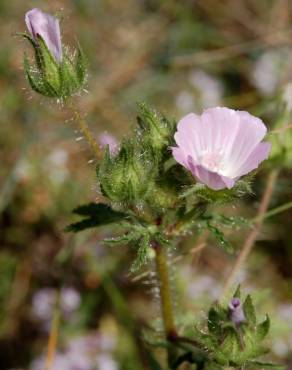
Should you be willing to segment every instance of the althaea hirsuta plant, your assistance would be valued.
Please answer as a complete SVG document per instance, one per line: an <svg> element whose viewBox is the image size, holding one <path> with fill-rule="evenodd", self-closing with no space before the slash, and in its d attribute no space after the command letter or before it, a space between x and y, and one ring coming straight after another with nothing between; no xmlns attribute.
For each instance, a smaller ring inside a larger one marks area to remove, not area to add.
<svg viewBox="0 0 292 370"><path fill-rule="evenodd" d="M77 207L73 212L82 218L69 226L66 230L76 232L89 228L112 225L120 232L103 241L110 246L129 245L136 249L137 258L130 269L135 273L154 253L160 291L161 309L168 355L168 368L177 369L183 361L195 364L197 369L222 369L228 367L252 367L269 368L277 365L258 362L257 358L268 351L261 343L268 333L270 322L268 318L258 325L250 295L243 301L238 290L230 302L224 306L216 304L209 309L207 326L203 330L193 329L192 338L187 339L188 346L181 345L185 340L176 324L173 314L168 275L167 249L175 246L180 240L198 230L206 229L217 238L221 247L233 251L222 231L221 226L237 227L248 223L242 218L230 217L214 213L214 204L231 202L251 191L251 186L257 167L268 157L271 145L263 140L267 131L265 124L259 119L246 112L219 107L208 109L199 116L191 112L177 123L142 103L138 105L137 124L129 135L118 146L107 137L101 153L80 114L75 114L81 129L98 158L97 181L104 200L101 204L91 203ZM56 18L36 8L27 13L25 19L29 34L24 34L33 47L35 54L35 66L31 66L25 56L25 71L32 89L44 96L61 99L66 103L71 96L81 90L85 82L86 72L83 54L79 47L74 59L65 51L61 41L59 22ZM162 369L155 361L155 369Z"/></svg>

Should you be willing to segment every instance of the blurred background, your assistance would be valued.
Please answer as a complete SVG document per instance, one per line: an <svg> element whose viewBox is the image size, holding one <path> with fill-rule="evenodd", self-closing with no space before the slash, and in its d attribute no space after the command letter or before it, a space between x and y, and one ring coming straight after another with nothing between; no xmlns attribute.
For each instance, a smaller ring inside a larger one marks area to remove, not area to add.
<svg viewBox="0 0 292 370"><path fill-rule="evenodd" d="M137 101L144 101L177 120L190 111L200 113L204 108L220 105L246 110L260 116L271 129L277 119L277 101L282 91L291 108L292 46L292 2L287 0L97 0L32 1L12 0L0 2L0 157L0 369L45 369L49 334L53 329L58 337L57 350L51 370L136 370L145 368L145 350L141 344L141 334L150 341L159 336L160 328L155 279L149 265L135 277L128 272L134 253L128 248L110 249L101 244L102 237L112 234L110 228L73 235L64 232L64 227L74 220L71 212L77 205L97 200L99 194L95 177L95 165L89 147L78 131L69 110L31 92L24 76L22 65L23 51L29 49L28 44L14 34L25 30L24 13L35 6L60 17L64 44L73 46L79 41L88 59L89 73L87 90L77 101L98 141L102 141L104 133L110 134L118 141L130 130L135 121ZM245 292L253 292L257 308L262 316L268 311L273 321L270 342L273 359L286 364L292 370L292 239L291 228L292 212L288 210L266 220L252 254L239 277ZM218 248L218 243L207 235L194 236L179 245L180 257L175 254L172 273L177 315L181 327L187 327L203 320L208 306L219 296L225 277L235 258ZM230 215L235 214L251 218L256 215L260 198L266 184L271 165L261 170L253 187L254 195L220 211ZM291 169L288 162L281 170L274 191L270 208L292 200ZM239 249L248 233L248 228L224 231L235 247ZM191 252L199 244L199 251Z"/></svg>

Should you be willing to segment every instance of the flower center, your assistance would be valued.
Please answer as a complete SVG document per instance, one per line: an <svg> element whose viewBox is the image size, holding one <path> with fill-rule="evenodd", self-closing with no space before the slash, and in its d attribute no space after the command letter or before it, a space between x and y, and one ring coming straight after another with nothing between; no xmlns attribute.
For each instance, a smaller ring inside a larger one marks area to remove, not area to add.
<svg viewBox="0 0 292 370"><path fill-rule="evenodd" d="M223 168L224 168L223 157L222 153L218 152L213 152L203 151L201 154L200 158L200 162L202 166L209 170L213 172L222 172Z"/></svg>

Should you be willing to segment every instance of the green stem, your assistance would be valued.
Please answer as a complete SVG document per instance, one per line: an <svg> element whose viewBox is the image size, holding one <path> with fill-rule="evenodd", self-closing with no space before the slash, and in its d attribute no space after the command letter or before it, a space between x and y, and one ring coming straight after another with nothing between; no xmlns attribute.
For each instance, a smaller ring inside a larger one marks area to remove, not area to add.
<svg viewBox="0 0 292 370"><path fill-rule="evenodd" d="M268 211L263 215L262 219L266 219L273 216L285 211L292 208L292 201L287 203L286 203L280 206L274 208ZM257 218L256 218L252 221L257 221Z"/></svg>
<svg viewBox="0 0 292 370"><path fill-rule="evenodd" d="M81 132L84 136L91 148L97 159L101 159L101 151L99 146L91 132L87 124L87 123L78 110L72 103L70 105L69 103L69 108L73 111L75 120Z"/></svg>
<svg viewBox="0 0 292 370"><path fill-rule="evenodd" d="M160 244L155 244L154 247L155 253L156 267L159 284L160 293L161 311L163 321L165 336L169 342L173 342L177 336L174 318L173 313L173 308L172 304L170 287L169 276L169 271L167 261L167 259L164 248ZM168 364L170 365L174 356L173 348L168 347Z"/></svg>

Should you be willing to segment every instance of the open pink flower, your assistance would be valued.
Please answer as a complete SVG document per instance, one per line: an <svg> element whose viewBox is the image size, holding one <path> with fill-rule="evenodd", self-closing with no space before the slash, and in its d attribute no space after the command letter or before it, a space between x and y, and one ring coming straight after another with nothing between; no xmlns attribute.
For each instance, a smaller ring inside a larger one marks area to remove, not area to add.
<svg viewBox="0 0 292 370"><path fill-rule="evenodd" d="M202 183L215 190L219 190L225 188L232 188L238 179L258 167L260 163L268 157L271 147L270 143L265 142L261 142L267 132L267 128L261 120L244 111L237 111L226 108L218 107L205 110L201 116L191 113L181 119L178 124L174 138L178 146L171 149L175 160L191 172L198 182Z"/></svg>
<svg viewBox="0 0 292 370"><path fill-rule="evenodd" d="M26 13L25 18L26 25L33 39L37 42L37 36L40 35L43 39L46 45L50 51L57 62L61 62L62 58L62 50L59 20L55 17L40 10L41 9L34 8Z"/></svg>

